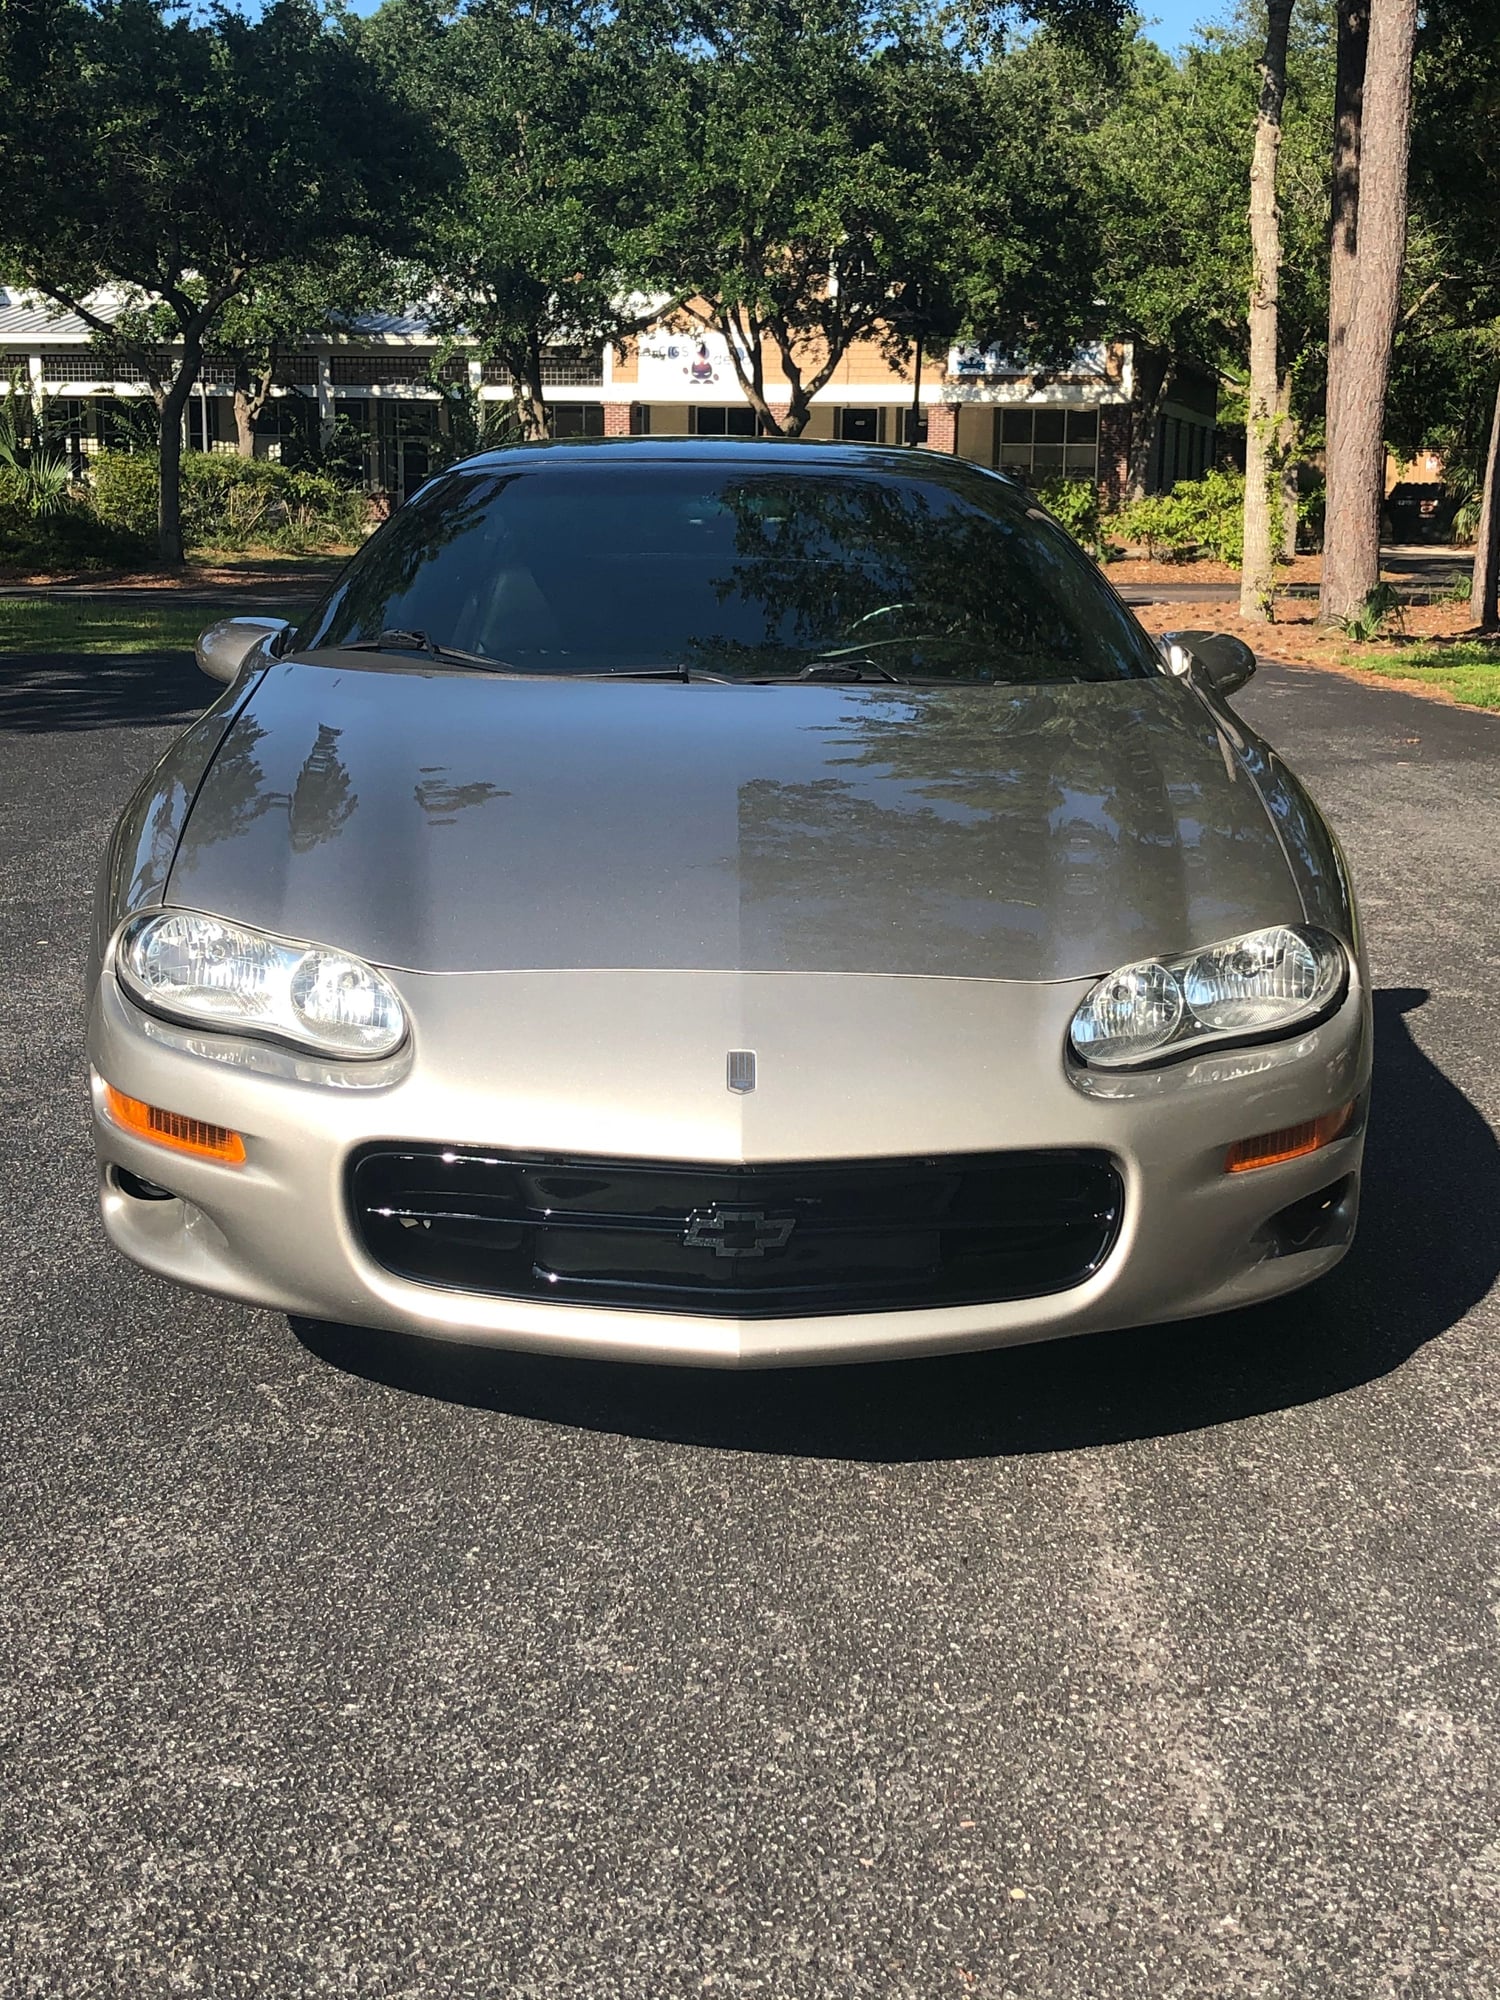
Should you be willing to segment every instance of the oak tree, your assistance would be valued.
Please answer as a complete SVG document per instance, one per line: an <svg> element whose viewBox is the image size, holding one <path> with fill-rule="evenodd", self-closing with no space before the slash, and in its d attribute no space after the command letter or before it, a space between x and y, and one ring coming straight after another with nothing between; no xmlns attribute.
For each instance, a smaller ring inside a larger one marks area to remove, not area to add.
<svg viewBox="0 0 1500 2000"><path fill-rule="evenodd" d="M158 0L19 0L5 10L0 49L0 178L10 194L0 214L0 264L12 280L80 316L105 341L132 354L150 387L159 418L159 554L168 564L181 562L180 461L184 411L225 310L270 269L313 263L349 240L397 248L441 172L441 160L418 116L363 54L357 25L306 0L274 0L253 20L220 3L194 17ZM108 286L124 304L117 313L98 298Z"/></svg>

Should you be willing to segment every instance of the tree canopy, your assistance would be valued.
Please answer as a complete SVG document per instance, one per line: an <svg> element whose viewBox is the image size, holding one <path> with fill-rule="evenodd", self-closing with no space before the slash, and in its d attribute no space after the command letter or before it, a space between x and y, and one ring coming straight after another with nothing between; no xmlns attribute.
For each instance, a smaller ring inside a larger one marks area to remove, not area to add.
<svg viewBox="0 0 1500 2000"><path fill-rule="evenodd" d="M208 343L229 304L275 270L315 268L352 240L390 254L408 238L443 178L445 163L399 88L364 55L358 30L307 0L274 0L253 20L218 2L197 19L149 0L25 0L5 12L0 52L0 177L10 196L0 208L0 262L27 287L78 313L108 341L133 348L145 365L161 418L161 554L181 560L177 473L181 418ZM122 318L101 314L90 301L107 284L124 290L129 308Z"/></svg>
<svg viewBox="0 0 1500 2000"><path fill-rule="evenodd" d="M363 22L328 0L273 0L252 17L219 0L190 11L169 0L8 0L0 19L0 271L84 317L139 362L160 411L162 551L174 554L180 417L208 347L234 356L242 450L283 344L370 304L420 303L439 331L468 340L510 385L523 432L546 431L548 358L624 341L655 314L713 336L763 428L797 435L853 348L871 342L904 366L961 338L1056 367L1087 337L1135 340L1133 478L1142 483L1156 417L1184 363L1216 374L1234 412L1247 372L1251 261L1247 193L1264 31L1252 9L1167 57L1112 0L519 0L388 0ZM1490 0L1429 0L1419 50L1411 233L1387 429L1396 440L1438 442L1477 478L1500 351L1500 279L1495 266L1496 18ZM1279 392L1305 452L1322 440L1329 303L1329 160L1341 0L1295 0L1277 162ZM108 285L124 310L94 303Z"/></svg>

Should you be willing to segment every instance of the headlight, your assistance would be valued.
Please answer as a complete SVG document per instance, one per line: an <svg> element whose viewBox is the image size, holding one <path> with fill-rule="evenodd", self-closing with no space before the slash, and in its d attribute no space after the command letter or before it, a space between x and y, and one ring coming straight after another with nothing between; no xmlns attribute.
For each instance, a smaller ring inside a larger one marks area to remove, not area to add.
<svg viewBox="0 0 1500 2000"><path fill-rule="evenodd" d="M339 1056L381 1057L396 1051L406 1036L406 1020L400 999L382 974L360 960L331 949L289 943L213 916L184 911L160 911L132 919L120 936L115 965L122 987L143 1007L178 1020L273 1038Z"/></svg>
<svg viewBox="0 0 1500 2000"><path fill-rule="evenodd" d="M1209 1042L1282 1032L1323 1013L1341 993L1349 970L1343 947L1331 935L1312 928L1275 926L1232 939L1177 959L1143 961L1108 974L1098 982L1073 1016L1069 1038L1075 1055L1090 1067L1121 1068L1169 1058Z"/></svg>

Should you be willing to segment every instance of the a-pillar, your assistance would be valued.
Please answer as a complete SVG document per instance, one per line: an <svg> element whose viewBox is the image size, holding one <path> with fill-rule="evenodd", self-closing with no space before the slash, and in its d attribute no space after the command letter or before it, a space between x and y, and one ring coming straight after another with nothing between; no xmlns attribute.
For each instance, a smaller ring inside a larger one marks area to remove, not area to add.
<svg viewBox="0 0 1500 2000"><path fill-rule="evenodd" d="M608 402L604 406L604 435L608 437L625 437L631 434L630 420L631 416L631 407L630 403Z"/></svg>
<svg viewBox="0 0 1500 2000"><path fill-rule="evenodd" d="M938 401L927 406L927 433L925 449L951 455L957 451L957 427L958 405Z"/></svg>

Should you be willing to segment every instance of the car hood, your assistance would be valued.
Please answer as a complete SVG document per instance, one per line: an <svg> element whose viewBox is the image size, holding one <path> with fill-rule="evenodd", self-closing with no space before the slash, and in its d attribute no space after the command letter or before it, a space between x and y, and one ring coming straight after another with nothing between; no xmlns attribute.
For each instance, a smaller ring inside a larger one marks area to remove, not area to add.
<svg viewBox="0 0 1500 2000"><path fill-rule="evenodd" d="M1190 688L1170 678L1027 689L764 686L511 679L477 673L291 660L271 666L227 733L187 821L164 899L288 935L337 945L387 966L445 972L575 967L817 972L1069 979L1299 916L1300 902L1261 797L1213 714Z"/></svg>

